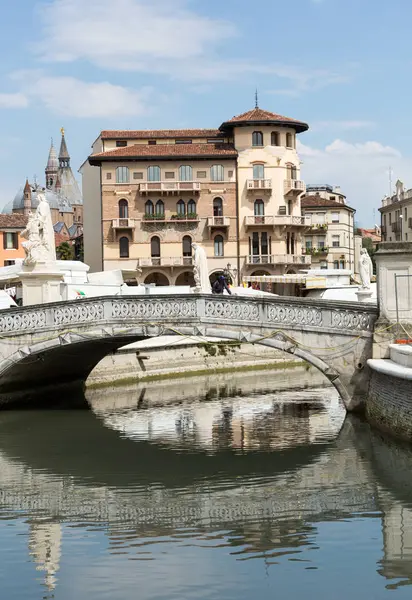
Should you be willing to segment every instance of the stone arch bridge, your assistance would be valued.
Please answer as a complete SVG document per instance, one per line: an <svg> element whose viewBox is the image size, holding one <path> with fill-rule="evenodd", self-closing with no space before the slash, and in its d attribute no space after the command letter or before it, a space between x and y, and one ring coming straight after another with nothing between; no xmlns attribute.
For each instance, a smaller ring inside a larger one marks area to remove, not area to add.
<svg viewBox="0 0 412 600"><path fill-rule="evenodd" d="M0 311L0 405L4 406L18 400L40 398L59 398L62 391L78 387L82 389L90 372L105 355L131 342L160 335L209 336L245 343L257 343L284 351L317 367L336 387L349 411L360 407L366 396L369 377L365 361L372 356L372 336L378 312L377 307L363 304L285 297L272 297L248 298L244 297L188 294L182 295L119 296L84 299Z"/></svg>

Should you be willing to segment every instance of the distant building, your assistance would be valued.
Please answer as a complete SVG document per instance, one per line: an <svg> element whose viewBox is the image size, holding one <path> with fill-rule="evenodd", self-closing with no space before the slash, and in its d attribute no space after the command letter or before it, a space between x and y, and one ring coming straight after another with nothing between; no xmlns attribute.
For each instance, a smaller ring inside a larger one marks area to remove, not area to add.
<svg viewBox="0 0 412 600"><path fill-rule="evenodd" d="M375 227L371 229L357 228L356 233L362 237L362 239L370 239L372 243L372 248L376 249L378 243L382 242L381 226L375 225Z"/></svg>
<svg viewBox="0 0 412 600"><path fill-rule="evenodd" d="M301 198L302 214L311 218L311 224L310 229L306 230L305 237L304 252L312 257L312 268L317 269L346 269L356 272L357 268L356 248L354 230L354 216L356 210L346 204L346 197L339 187L334 187L326 184L318 185L307 184L306 193Z"/></svg>
<svg viewBox="0 0 412 600"><path fill-rule="evenodd" d="M396 184L396 190L395 194L389 197L385 197L382 201L382 205L379 210L381 214L381 226L382 242L408 241L412 241L412 189L405 190L403 182L398 180Z"/></svg>
<svg viewBox="0 0 412 600"><path fill-rule="evenodd" d="M17 214L12 214L8 215L4 214L0 214L0 267L13 265L17 259L22 259L26 256L24 250L21 244L23 240L21 239L20 234L25 228L27 224L27 218L25 215Z"/></svg>

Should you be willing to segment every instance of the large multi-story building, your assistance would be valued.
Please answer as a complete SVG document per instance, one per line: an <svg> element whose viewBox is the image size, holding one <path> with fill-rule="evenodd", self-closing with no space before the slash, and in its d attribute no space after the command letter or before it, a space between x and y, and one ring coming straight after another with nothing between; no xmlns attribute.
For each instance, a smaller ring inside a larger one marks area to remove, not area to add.
<svg viewBox="0 0 412 600"><path fill-rule="evenodd" d="M301 199L302 213L311 220L311 225L305 234L305 241L304 252L312 257L312 268L331 269L347 269L353 272L357 271L357 254L354 231L354 218L355 210L346 204L346 198L339 188L326 185L308 185L306 193Z"/></svg>
<svg viewBox="0 0 412 600"><path fill-rule="evenodd" d="M382 205L379 210L381 214L381 234L383 242L408 241L412 241L412 189L406 190L403 183L398 180L396 184L396 191L394 195L385 197L382 201Z"/></svg>
<svg viewBox="0 0 412 600"><path fill-rule="evenodd" d="M193 283L191 242L200 242L207 251L211 275L221 271L230 263L240 279L243 275L296 273L300 268L310 265L312 256L301 253L305 234L310 226L310 217L301 216L300 198L306 187L300 177L300 162L296 150L296 135L308 129L308 124L256 108L226 121L217 129L141 131L102 131L92 146L92 153L82 166L84 208L85 260L93 270L109 269L142 270L141 281L159 284L184 284Z"/></svg>

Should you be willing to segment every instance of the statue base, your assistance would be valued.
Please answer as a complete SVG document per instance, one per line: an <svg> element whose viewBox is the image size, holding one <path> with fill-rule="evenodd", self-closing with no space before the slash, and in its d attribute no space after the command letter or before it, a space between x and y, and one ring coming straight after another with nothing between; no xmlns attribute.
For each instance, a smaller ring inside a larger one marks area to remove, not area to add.
<svg viewBox="0 0 412 600"><path fill-rule="evenodd" d="M33 265L24 265L22 272L19 273L19 277L22 283L23 306L49 303L61 301L61 296L60 285L64 278L64 274L57 270L57 265L54 261L50 263L36 263Z"/></svg>
<svg viewBox="0 0 412 600"><path fill-rule="evenodd" d="M372 296L372 290L371 290L367 288L359 288L357 292L356 293L359 302L368 302L371 300Z"/></svg>

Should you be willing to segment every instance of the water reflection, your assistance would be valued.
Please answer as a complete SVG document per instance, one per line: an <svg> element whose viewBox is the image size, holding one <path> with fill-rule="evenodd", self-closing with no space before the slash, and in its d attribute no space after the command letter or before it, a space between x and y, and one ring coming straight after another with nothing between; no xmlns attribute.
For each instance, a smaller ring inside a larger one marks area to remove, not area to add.
<svg viewBox="0 0 412 600"><path fill-rule="evenodd" d="M89 395L92 411L9 412L0 414L0 563L4 568L4 598L44 597L135 598L137 585L144 581L144 598L219 597L223 598L272 597L318 597L335 566L346 560L351 570L359 570L359 593L350 591L355 600L363 598L365 585L373 598L384 598L386 593L401 594L412 581L412 451L378 436L365 424L345 415L334 390L329 388L300 391L275 391L269 376L250 392L245 381L214 385L212 394L205 382L201 396L178 387L173 402L162 386L148 386L146 392L133 388ZM345 598L349 584L344 574L335 573L335 598ZM16 577L12 569L27 569L21 539L38 575Z"/></svg>

